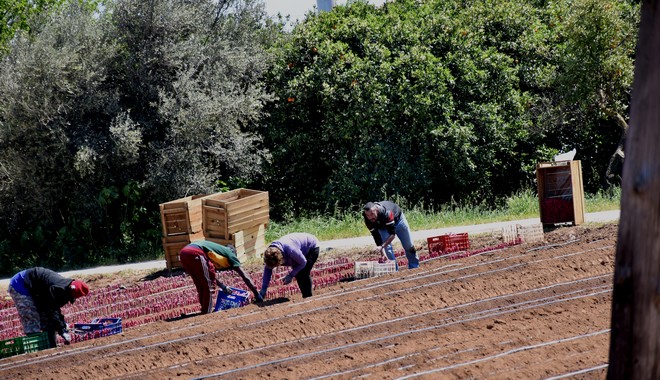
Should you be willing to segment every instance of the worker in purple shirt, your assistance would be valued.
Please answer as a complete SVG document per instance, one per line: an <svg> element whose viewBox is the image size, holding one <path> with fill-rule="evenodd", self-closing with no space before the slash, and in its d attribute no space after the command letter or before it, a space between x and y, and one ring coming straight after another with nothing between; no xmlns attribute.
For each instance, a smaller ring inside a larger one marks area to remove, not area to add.
<svg viewBox="0 0 660 380"><path fill-rule="evenodd" d="M283 280L283 284L289 284L295 277L303 298L312 297L312 287L311 270L318 258L320 251L317 238L313 235L306 233L293 233L283 236L269 245L264 254L264 269L262 286L260 292L261 297L265 298L268 286L272 276L273 269L279 266L288 266L292 268Z"/></svg>

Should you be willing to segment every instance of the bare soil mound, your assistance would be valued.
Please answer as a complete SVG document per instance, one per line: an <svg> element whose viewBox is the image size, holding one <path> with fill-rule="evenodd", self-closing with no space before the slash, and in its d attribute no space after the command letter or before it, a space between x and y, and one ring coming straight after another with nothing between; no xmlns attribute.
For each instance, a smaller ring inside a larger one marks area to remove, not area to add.
<svg viewBox="0 0 660 380"><path fill-rule="evenodd" d="M174 378L281 379L313 378L426 379L541 379L566 376L600 379L605 377L608 353L613 269L617 230L616 224L596 228L570 227L547 232L543 243L519 245L454 260L438 258L423 262L420 268L367 279L347 282L315 291L314 297L303 299L297 295L203 316L199 315L127 329L121 334L0 360L0 377L30 379L170 379ZM474 247L492 244L492 238L482 237L471 242Z"/></svg>

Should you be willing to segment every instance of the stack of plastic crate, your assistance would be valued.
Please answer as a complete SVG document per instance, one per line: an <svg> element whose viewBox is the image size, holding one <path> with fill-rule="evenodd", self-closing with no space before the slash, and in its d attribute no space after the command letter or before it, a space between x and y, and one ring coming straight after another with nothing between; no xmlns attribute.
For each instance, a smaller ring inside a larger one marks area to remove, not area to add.
<svg viewBox="0 0 660 380"><path fill-rule="evenodd" d="M428 250L432 257L449 253L464 251L468 250L470 246L469 242L468 233L459 233L457 234L448 234L427 238Z"/></svg>
<svg viewBox="0 0 660 380"><path fill-rule="evenodd" d="M374 262L370 261L363 262L357 261L354 266L354 277L357 281L357 279L363 279L368 278L373 276L373 266Z"/></svg>
<svg viewBox="0 0 660 380"><path fill-rule="evenodd" d="M46 332L42 332L37 334L26 336L18 337L0 341L0 358L3 358L26 353L34 352L49 348L48 336Z"/></svg>
<svg viewBox="0 0 660 380"><path fill-rule="evenodd" d="M544 232L543 225L540 223L524 226L518 225L518 234L522 241L526 243L534 243L539 242L544 240Z"/></svg>
<svg viewBox="0 0 660 380"><path fill-rule="evenodd" d="M392 260L388 260L387 262L381 263L376 262L373 266L373 276L376 277L381 276L387 274L396 272L396 261Z"/></svg>
<svg viewBox="0 0 660 380"><path fill-rule="evenodd" d="M376 277L384 275L390 273L396 272L396 261L389 261L382 263L373 261L359 262L355 262L355 270L354 279L362 279L372 277Z"/></svg>

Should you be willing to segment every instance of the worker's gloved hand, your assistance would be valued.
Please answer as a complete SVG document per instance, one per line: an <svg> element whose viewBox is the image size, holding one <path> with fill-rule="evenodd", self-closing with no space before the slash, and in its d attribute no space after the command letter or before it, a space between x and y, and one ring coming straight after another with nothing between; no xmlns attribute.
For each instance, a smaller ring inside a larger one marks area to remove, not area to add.
<svg viewBox="0 0 660 380"><path fill-rule="evenodd" d="M223 284L220 285L220 286L223 292L227 294L232 294L232 290L230 288Z"/></svg>
<svg viewBox="0 0 660 380"><path fill-rule="evenodd" d="M64 344L67 345L71 344L72 338L70 334L71 333L65 332L61 334L61 335L64 340Z"/></svg>
<svg viewBox="0 0 660 380"><path fill-rule="evenodd" d="M291 275L286 275L288 276L285 276L283 280L283 284L288 284L292 282L293 277L289 276Z"/></svg>

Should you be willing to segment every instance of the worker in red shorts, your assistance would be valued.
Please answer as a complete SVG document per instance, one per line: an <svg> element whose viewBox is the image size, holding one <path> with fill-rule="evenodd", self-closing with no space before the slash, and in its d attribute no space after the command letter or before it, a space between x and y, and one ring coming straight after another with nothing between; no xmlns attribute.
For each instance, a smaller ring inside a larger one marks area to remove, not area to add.
<svg viewBox="0 0 660 380"><path fill-rule="evenodd" d="M226 246L206 240L198 240L192 242L184 247L179 254L179 259L184 269L192 278L197 290L201 307L201 313L206 314L212 312L213 308L213 303L211 299L216 284L226 294L231 294L231 290L224 284L217 279L215 274L216 270L233 270L239 274L248 287L253 293L257 302L264 301L255 286L241 267L240 261L236 255L235 248L230 245Z"/></svg>

